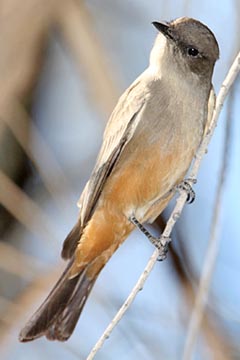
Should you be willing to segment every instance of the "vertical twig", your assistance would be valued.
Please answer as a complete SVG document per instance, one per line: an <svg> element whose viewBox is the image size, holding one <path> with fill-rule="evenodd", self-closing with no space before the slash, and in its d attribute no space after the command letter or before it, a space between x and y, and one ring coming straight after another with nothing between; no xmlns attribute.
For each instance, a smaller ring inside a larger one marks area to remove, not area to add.
<svg viewBox="0 0 240 360"><path fill-rule="evenodd" d="M229 95L227 119L225 129L225 134L222 158L222 162L220 172L220 176L217 188L213 213L213 218L212 218L210 234L201 277L200 282L196 296L193 310L188 328L187 339L185 345L183 357L184 360L188 360L192 358L195 344L200 329L205 307L207 302L210 285L216 261L219 247L219 237L221 214L224 191L224 187L227 173L229 152L230 139L232 120L232 109L234 102L234 86L233 86Z"/></svg>

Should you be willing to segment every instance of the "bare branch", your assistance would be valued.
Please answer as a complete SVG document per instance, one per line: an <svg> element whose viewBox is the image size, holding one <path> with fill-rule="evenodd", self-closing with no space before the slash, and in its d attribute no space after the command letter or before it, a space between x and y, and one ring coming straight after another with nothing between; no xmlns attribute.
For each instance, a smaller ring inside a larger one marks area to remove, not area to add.
<svg viewBox="0 0 240 360"><path fill-rule="evenodd" d="M214 130L216 126L218 117L220 113L222 106L231 86L235 80L240 70L240 52L239 52L232 65L225 79L222 84L221 88L216 101L216 104L209 129L202 142L196 155L196 158L193 164L190 174L190 178L194 184L203 157L206 151ZM86 360L92 360L101 348L104 342L110 335L115 326L116 326L132 303L138 293L143 287L158 257L158 250L155 250L153 254L150 258L142 274L126 300L120 309L90 352ZM185 191L181 191L180 195L177 199L176 204L168 220L164 231L162 235L167 238L169 238L174 226L182 211L186 201L187 195Z"/></svg>
<svg viewBox="0 0 240 360"><path fill-rule="evenodd" d="M229 96L227 120L225 130L225 135L223 151L223 159L220 171L220 177L217 188L213 213L213 216L208 244L200 282L197 293L195 297L195 302L189 325L183 358L184 360L188 360L192 358L195 345L200 328L207 302L210 285L218 253L219 245L219 238L220 222L224 190L225 177L227 172L229 147L230 140L231 120L232 120L231 111L234 101L234 86Z"/></svg>

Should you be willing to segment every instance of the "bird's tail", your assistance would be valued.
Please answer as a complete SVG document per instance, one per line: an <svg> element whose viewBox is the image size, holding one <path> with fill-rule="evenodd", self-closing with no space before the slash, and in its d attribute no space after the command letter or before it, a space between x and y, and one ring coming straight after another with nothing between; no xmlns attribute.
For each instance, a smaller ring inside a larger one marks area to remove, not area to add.
<svg viewBox="0 0 240 360"><path fill-rule="evenodd" d="M69 270L72 264L70 262L62 275L44 302L30 319L26 325L21 331L18 339L23 342L30 341L45 335L50 340L66 341L71 336L89 294L95 282L96 278L89 278L86 274L87 268L83 269L78 275L71 279L69 279Z"/></svg>

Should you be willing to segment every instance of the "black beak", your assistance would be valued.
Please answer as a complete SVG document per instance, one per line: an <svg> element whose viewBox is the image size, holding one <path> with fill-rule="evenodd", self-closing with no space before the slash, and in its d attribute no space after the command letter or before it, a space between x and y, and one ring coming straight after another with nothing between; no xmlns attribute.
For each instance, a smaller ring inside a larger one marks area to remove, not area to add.
<svg viewBox="0 0 240 360"><path fill-rule="evenodd" d="M154 25L158 31L159 31L166 36L170 37L168 30L169 30L169 25L167 25L167 23L162 22L158 22L154 21L153 23L152 21L152 25Z"/></svg>

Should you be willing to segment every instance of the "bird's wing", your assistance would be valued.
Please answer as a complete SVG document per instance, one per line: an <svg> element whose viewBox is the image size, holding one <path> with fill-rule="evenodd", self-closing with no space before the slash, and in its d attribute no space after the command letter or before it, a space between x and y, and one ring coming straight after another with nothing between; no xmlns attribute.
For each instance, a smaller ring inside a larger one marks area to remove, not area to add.
<svg viewBox="0 0 240 360"><path fill-rule="evenodd" d="M102 146L99 153L95 167L87 184L79 200L78 205L80 209L80 217L81 225L84 226L91 216L93 210L104 186L106 180L112 171L123 149L132 137L140 118L140 114L145 104L144 91L140 80L137 80L120 98L110 118L105 130L103 140Z"/></svg>
<svg viewBox="0 0 240 360"><path fill-rule="evenodd" d="M99 153L94 169L86 185L78 202L78 206L80 210L78 223L75 226L64 241L62 252L62 257L66 259L71 258L80 239L83 229L90 218L98 200L107 179L114 168L120 156L123 149L133 136L136 127L141 117L140 115L146 102L147 92L146 87L142 86L140 77L128 88L120 98L109 120L104 133L102 146Z"/></svg>

